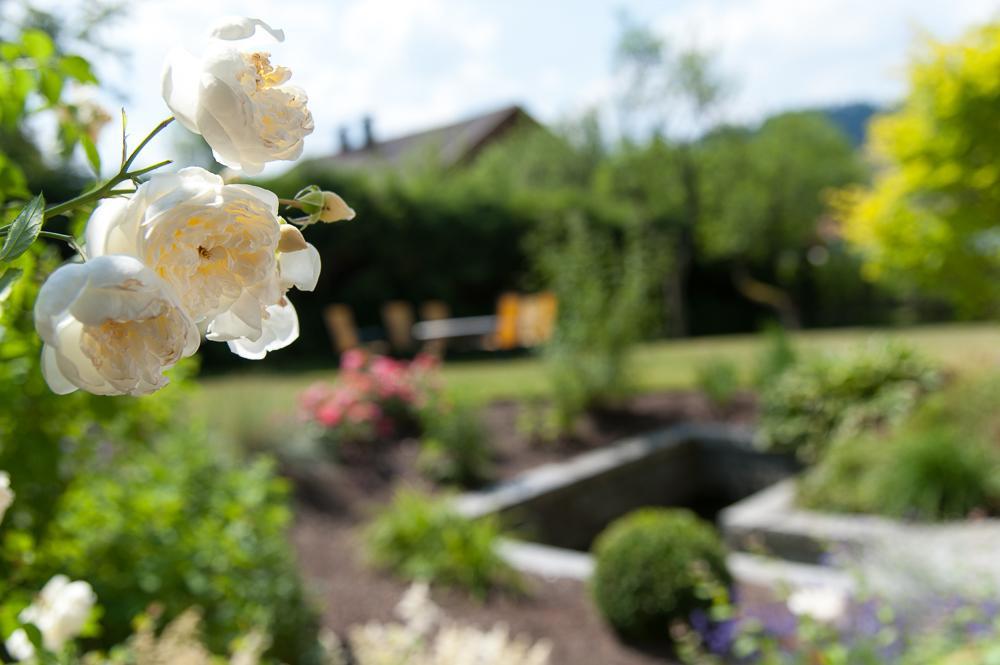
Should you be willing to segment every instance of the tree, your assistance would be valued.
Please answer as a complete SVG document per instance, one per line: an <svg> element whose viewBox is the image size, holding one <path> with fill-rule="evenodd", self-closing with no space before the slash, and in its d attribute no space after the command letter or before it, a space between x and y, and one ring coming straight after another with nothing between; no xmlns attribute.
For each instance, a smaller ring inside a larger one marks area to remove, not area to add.
<svg viewBox="0 0 1000 665"><path fill-rule="evenodd" d="M863 253L866 276L900 287L922 289L949 299L968 315L997 315L1000 303L996 282L1000 267L1000 125L997 121L1000 95L1000 22L974 29L953 43L927 41L909 66L909 91L897 111L874 120L870 147L881 168L872 187L843 190L836 199L847 237Z"/></svg>
<svg viewBox="0 0 1000 665"><path fill-rule="evenodd" d="M697 147L702 218L697 230L699 246L709 259L721 259L731 262L735 287L748 299L775 309L786 326L797 328L800 322L795 301L780 285L792 282L809 249L818 243L818 225L825 210L824 191L861 180L865 171L847 137L820 113L794 112L771 117L756 132L734 128L721 129L706 137ZM755 268L778 283L770 284L751 274Z"/></svg>
<svg viewBox="0 0 1000 665"><path fill-rule="evenodd" d="M684 295L687 276L694 261L694 236L701 216L699 174L691 146L716 120L716 116L729 87L710 53L693 48L672 52L664 41L647 27L623 16L621 34L614 60L624 85L619 102L621 127L625 153L629 152L630 143L646 144L649 134L654 137L647 154L634 155L648 163L651 159L659 162L653 173L662 174L663 179L646 180L647 187L641 189L631 188L633 202L640 210L648 209L658 221L671 245L669 270L663 270L665 307L671 333L676 336L686 336L688 328ZM677 208L669 213L652 200L662 201L661 191L670 187L666 177L676 177L680 187ZM666 152L666 134L672 123L674 129L696 138L674 142L672 150Z"/></svg>

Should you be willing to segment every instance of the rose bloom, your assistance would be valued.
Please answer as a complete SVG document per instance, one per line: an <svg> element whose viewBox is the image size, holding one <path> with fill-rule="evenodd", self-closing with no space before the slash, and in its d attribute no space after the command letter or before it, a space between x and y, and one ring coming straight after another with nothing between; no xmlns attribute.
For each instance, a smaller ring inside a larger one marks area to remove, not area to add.
<svg viewBox="0 0 1000 665"><path fill-rule="evenodd" d="M88 583L81 581L70 581L65 575L56 575L47 583L33 603L18 615L20 622L34 625L42 635L42 642L46 650L58 653L68 641L76 637L83 628L96 601L96 596ZM6 641L5 646L10 655L20 661L31 659L36 653L24 629L16 629Z"/></svg>
<svg viewBox="0 0 1000 665"><path fill-rule="evenodd" d="M132 256L99 256L83 264L67 264L54 271L39 291L34 310L35 327L44 343L42 353L42 372L50 388L58 395L81 389L100 395L140 395L152 393L168 383L162 372L196 351L200 340L197 328L181 307L173 291L150 269Z"/></svg>
<svg viewBox="0 0 1000 665"><path fill-rule="evenodd" d="M247 185L226 185L220 177L200 168L185 168L174 174L156 174L128 197L108 199L100 205L89 220L86 232L87 249L91 255L124 254L138 258L172 286L187 314L215 341L227 341L234 352L247 358L261 358L269 351L284 347L299 336L297 314L283 293L293 286L306 290L315 288L321 265L317 249L303 241L304 249L279 253L282 236L277 197L268 190Z"/></svg>
<svg viewBox="0 0 1000 665"><path fill-rule="evenodd" d="M15 496L14 492L10 489L10 477L6 472L0 471L0 522L2 522L7 509L11 506L14 500Z"/></svg>
<svg viewBox="0 0 1000 665"><path fill-rule="evenodd" d="M284 40L284 32L274 29L258 19L230 18L215 28L208 48L203 56L197 57L179 48L168 55L163 75L162 92L164 100L180 123L189 130L204 137L218 162L251 175L259 173L265 163L277 160L295 160L302 154L304 137L313 132L314 126L304 91L287 83L292 73L286 68L271 64L268 53L234 48L228 42L252 37L259 26L279 42Z"/></svg>

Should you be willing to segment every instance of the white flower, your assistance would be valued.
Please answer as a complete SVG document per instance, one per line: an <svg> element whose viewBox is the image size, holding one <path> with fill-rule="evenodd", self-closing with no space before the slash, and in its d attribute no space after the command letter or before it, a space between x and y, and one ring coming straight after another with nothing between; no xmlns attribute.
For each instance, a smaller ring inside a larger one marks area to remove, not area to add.
<svg viewBox="0 0 1000 665"><path fill-rule="evenodd" d="M248 350L246 357L257 358L294 340L298 334L297 317L283 293L293 286L306 291L315 288L321 263L315 247L303 241L304 249L279 253L282 223L278 216L278 198L270 191L247 185L226 185L220 177L200 168L185 168L175 174L155 175L128 198L109 199L98 208L90 220L85 234L90 255L128 254L141 260L172 286L186 312L206 333L209 340L237 342L233 351Z"/></svg>
<svg viewBox="0 0 1000 665"><path fill-rule="evenodd" d="M805 587L797 590L790 595L786 603L789 610L797 616L807 616L821 623L831 623L842 617L846 611L848 599L845 591L832 587Z"/></svg>
<svg viewBox="0 0 1000 665"><path fill-rule="evenodd" d="M79 388L100 395L130 394L139 395L151 393L167 384L163 371L196 351L199 344L199 333L193 322L184 312L170 287L152 271L132 256L98 256L85 263L64 265L52 273L39 292L34 309L35 327L43 341L42 370L49 387L58 394L66 394Z"/></svg>
<svg viewBox="0 0 1000 665"><path fill-rule="evenodd" d="M0 471L0 522L2 522L7 509L11 506L14 500L15 496L14 492L10 488L10 480L9 476L6 472Z"/></svg>
<svg viewBox="0 0 1000 665"><path fill-rule="evenodd" d="M260 27L281 42L285 36L258 19L229 18L212 30L213 41L201 59L183 50L174 50L168 56L163 77L162 91L165 102L180 122L189 130L202 135L213 150L216 160L225 165L252 174L259 173L265 163L277 160L295 160L301 155L304 137L314 131L313 119L306 105L308 99L302 90L287 83L291 75L290 69L272 65L266 52L235 49L224 41L248 39Z"/></svg>
<svg viewBox="0 0 1000 665"><path fill-rule="evenodd" d="M66 642L76 637L82 629L96 601L96 596L88 583L81 581L71 582L65 575L56 575L47 583L33 603L17 616L21 623L34 625L42 634L42 642L46 650L57 653L62 649ZM7 640L5 644L10 655L20 661L34 657L34 648L23 629L17 629Z"/></svg>

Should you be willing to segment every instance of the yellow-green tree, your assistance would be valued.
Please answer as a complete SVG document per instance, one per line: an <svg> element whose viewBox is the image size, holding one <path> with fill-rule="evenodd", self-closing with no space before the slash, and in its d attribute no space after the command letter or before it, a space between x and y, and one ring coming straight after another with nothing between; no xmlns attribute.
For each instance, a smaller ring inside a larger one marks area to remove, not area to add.
<svg viewBox="0 0 1000 665"><path fill-rule="evenodd" d="M879 169L871 188L841 191L836 202L843 216L846 237L862 251L866 276L948 298L968 314L996 314L1000 301L997 280L1000 269L1000 22L975 29L954 43L925 42L909 67L909 92L897 110L874 120L871 130L870 147Z"/></svg>

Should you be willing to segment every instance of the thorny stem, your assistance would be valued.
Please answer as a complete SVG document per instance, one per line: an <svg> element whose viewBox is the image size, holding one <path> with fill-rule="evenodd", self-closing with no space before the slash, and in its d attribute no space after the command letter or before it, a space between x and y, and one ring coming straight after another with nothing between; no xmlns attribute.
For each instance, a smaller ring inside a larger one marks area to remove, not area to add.
<svg viewBox="0 0 1000 665"><path fill-rule="evenodd" d="M128 190L116 190L115 187L123 182L131 180L171 163L171 160L164 160L153 165L132 171L128 170L143 148L160 132L173 122L174 118L170 117L159 124L149 133L123 163L118 173L102 185L60 204L47 208L43 216L46 220L66 213L80 206L106 197L111 195L123 193Z"/></svg>

